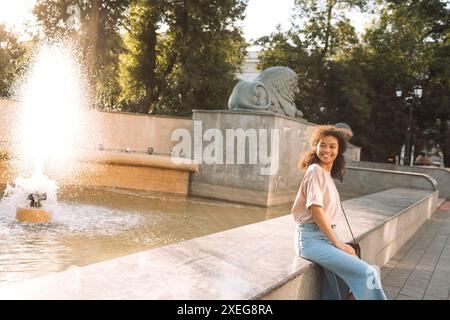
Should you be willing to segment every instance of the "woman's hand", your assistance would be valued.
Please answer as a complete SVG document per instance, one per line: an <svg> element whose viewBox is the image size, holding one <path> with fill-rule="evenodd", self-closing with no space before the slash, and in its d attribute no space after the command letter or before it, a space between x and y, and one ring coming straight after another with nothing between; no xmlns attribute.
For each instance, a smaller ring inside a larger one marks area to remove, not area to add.
<svg viewBox="0 0 450 320"><path fill-rule="evenodd" d="M351 255L356 257L357 256L355 251L353 247L341 241L338 241L335 246L339 249Z"/></svg>

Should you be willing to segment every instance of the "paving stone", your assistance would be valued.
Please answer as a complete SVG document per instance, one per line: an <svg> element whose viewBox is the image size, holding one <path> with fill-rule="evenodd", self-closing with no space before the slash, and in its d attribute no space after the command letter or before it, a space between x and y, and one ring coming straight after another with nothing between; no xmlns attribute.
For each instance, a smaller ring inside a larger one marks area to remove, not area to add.
<svg viewBox="0 0 450 320"><path fill-rule="evenodd" d="M408 286L418 288L422 288L424 292L425 291L429 283L429 279L422 278L418 277L412 277L408 278L405 284L405 286Z"/></svg>
<svg viewBox="0 0 450 320"><path fill-rule="evenodd" d="M425 250L421 249L419 249L414 247L408 252L408 256L409 255L415 258L422 258L423 254L424 256Z"/></svg>
<svg viewBox="0 0 450 320"><path fill-rule="evenodd" d="M404 295L401 295L401 294L397 296L396 299L397 300L421 300L417 298Z"/></svg>
<svg viewBox="0 0 450 320"><path fill-rule="evenodd" d="M383 283L390 286L399 287L403 287L407 280L407 277L401 277L391 276L391 274L390 273L383 281Z"/></svg>
<svg viewBox="0 0 450 320"><path fill-rule="evenodd" d="M431 279L433 273L429 271L425 271L419 270L417 268L411 273L410 277L413 278L417 278L429 280Z"/></svg>
<svg viewBox="0 0 450 320"><path fill-rule="evenodd" d="M389 259L389 262L384 265L383 267L387 268L391 268L395 267L399 260L394 260L392 257L390 261Z"/></svg>
<svg viewBox="0 0 450 320"><path fill-rule="evenodd" d="M425 296L421 299L424 300L445 300L445 298L436 297L428 295L423 295Z"/></svg>
<svg viewBox="0 0 450 320"><path fill-rule="evenodd" d="M437 231L437 232L434 239L433 240L432 245L440 246L444 246L447 240L448 235L445 231L445 229L441 228Z"/></svg>
<svg viewBox="0 0 450 320"><path fill-rule="evenodd" d="M448 207L448 212L438 211L426 222L385 266L382 270L383 287L388 298L402 300L413 300L418 299L431 300L450 299L450 201L447 201Z"/></svg>
<svg viewBox="0 0 450 320"><path fill-rule="evenodd" d="M442 248L429 248L426 250L426 254L440 256L441 252L443 251Z"/></svg>
<svg viewBox="0 0 450 320"><path fill-rule="evenodd" d="M450 272L441 270L436 268L433 273L431 280L431 282L435 282L443 284L446 284L450 286Z"/></svg>
<svg viewBox="0 0 450 320"><path fill-rule="evenodd" d="M383 280L393 269L393 267L382 267L381 270L381 279Z"/></svg>
<svg viewBox="0 0 450 320"><path fill-rule="evenodd" d="M417 263L406 261L401 261L403 262L399 262L395 267L394 270L399 270L403 271L408 272L408 274L414 269Z"/></svg>
<svg viewBox="0 0 450 320"><path fill-rule="evenodd" d="M401 287L398 287L386 285L383 282L382 286L388 300L392 300L396 298L399 293L401 289Z"/></svg>
<svg viewBox="0 0 450 320"><path fill-rule="evenodd" d="M425 292L426 288L419 288L412 286L405 285L400 291L400 295L404 295L412 297L417 299L421 299L423 296Z"/></svg>
<svg viewBox="0 0 450 320"><path fill-rule="evenodd" d="M441 253L440 260L442 259L449 260L450 260L450 246L448 251L444 251Z"/></svg>
<svg viewBox="0 0 450 320"><path fill-rule="evenodd" d="M447 299L449 294L449 288L442 287L438 287L429 285L425 293L425 295L429 295L445 299Z"/></svg>
<svg viewBox="0 0 450 320"><path fill-rule="evenodd" d="M417 266L416 264L415 270L422 272L426 272L431 273L434 271L435 265L423 264L418 264Z"/></svg>
<svg viewBox="0 0 450 320"><path fill-rule="evenodd" d="M446 259L441 259L437 262L439 263L436 266L436 270L434 271L438 271L444 274L450 275L450 260Z"/></svg>

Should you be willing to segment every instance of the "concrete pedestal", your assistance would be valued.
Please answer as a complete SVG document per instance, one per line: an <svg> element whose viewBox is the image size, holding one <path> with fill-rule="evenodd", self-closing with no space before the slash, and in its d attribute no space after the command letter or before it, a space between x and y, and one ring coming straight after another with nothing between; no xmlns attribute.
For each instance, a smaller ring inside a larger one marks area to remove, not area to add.
<svg viewBox="0 0 450 320"><path fill-rule="evenodd" d="M232 112L225 110L206 111L200 110L194 110L193 117L193 157L200 162L199 175L193 175L190 185L190 195L199 196L257 205L266 206L285 204L294 200L303 174L298 169L298 164L301 154L309 149L309 141L314 125L301 118L294 119L269 112ZM242 155L245 155L245 162L242 164Z"/></svg>
<svg viewBox="0 0 450 320"><path fill-rule="evenodd" d="M38 223L43 223L50 222L52 216L51 212L36 208L32 208L18 207L16 211L16 218L19 222Z"/></svg>

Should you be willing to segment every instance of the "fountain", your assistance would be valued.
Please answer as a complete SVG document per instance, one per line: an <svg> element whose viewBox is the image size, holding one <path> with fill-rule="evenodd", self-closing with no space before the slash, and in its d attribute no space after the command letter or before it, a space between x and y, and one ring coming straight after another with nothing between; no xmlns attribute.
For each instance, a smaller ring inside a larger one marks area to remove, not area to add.
<svg viewBox="0 0 450 320"><path fill-rule="evenodd" d="M50 202L53 205L56 201L56 183L45 176L39 176L35 175L29 179L17 178L15 182L15 187L8 185L5 192L5 196L13 199L16 207L16 218L18 222L37 223L46 223L51 221L52 215Z"/></svg>
<svg viewBox="0 0 450 320"><path fill-rule="evenodd" d="M174 165L169 154L176 142L170 143L170 135L176 128L191 128L192 120L186 119L94 111L90 109L88 91L77 58L70 46L45 44L38 49L27 73L17 87L16 101L0 99L1 116L0 121L0 192L4 190L0 203L0 246L7 249L0 256L0 284L12 282L86 265L252 223L275 217L286 213L288 208L263 208L203 199L187 198L190 173L198 171L198 165L183 163Z"/></svg>
<svg viewBox="0 0 450 320"><path fill-rule="evenodd" d="M27 198L30 202L29 207L17 207L16 217L19 222L38 223L42 223L49 222L52 216L51 212L41 209L42 205L41 206L41 201L47 199L46 193L40 193L36 191L35 193L31 193Z"/></svg>
<svg viewBox="0 0 450 320"><path fill-rule="evenodd" d="M48 208L55 205L57 187L56 182L46 176L43 172L48 171L58 175L63 171L70 172L75 149L80 141L83 118L83 107L88 99L82 100L82 92L85 87L81 75L81 71L72 47L67 44L41 44L32 60L31 66L23 78L22 82L17 85L16 94L20 101L18 119L14 127L12 143L15 160L14 166L18 175L31 175L30 178L17 177L13 186L8 185L5 191L5 197L15 199L8 202L16 204L16 218L19 222L36 223L43 223L50 222L52 218L52 211Z"/></svg>

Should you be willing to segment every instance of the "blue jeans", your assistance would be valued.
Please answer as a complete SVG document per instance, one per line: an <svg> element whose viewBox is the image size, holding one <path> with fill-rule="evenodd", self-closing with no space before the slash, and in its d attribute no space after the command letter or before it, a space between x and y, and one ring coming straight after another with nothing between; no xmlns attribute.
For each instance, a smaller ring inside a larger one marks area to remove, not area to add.
<svg viewBox="0 0 450 320"><path fill-rule="evenodd" d="M323 267L324 275L322 285L322 299L329 300L341 300L346 298L350 289L355 299L372 300L386 300L386 297L381 286L380 276L375 268L371 266L367 263L335 247L328 239L315 223L310 223L297 226L297 233L298 237L297 246L299 256L316 263Z"/></svg>

